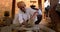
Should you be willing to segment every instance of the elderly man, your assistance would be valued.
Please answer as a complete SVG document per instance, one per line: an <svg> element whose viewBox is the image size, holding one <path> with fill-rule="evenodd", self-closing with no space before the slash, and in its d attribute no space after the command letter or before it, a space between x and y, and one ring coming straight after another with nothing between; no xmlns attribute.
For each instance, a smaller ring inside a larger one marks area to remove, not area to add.
<svg viewBox="0 0 60 32"><path fill-rule="evenodd" d="M18 8L20 9L18 14L16 15L15 16L14 21L13 19L13 24L22 24L26 23L27 25L26 21L27 23L27 20L32 19L35 21L37 21L37 16L36 18L37 12L36 11L32 11L34 10L30 8L26 8L26 6L24 2L22 1L21 1L17 3Z"/></svg>

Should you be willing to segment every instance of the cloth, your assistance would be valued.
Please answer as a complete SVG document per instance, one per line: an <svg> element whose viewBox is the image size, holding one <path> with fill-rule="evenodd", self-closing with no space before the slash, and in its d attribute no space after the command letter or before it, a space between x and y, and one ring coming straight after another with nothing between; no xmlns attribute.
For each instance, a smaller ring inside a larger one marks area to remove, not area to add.
<svg viewBox="0 0 60 32"><path fill-rule="evenodd" d="M42 15L42 12L39 8L38 13L38 15Z"/></svg>
<svg viewBox="0 0 60 32"><path fill-rule="evenodd" d="M37 17L37 22L36 20L35 24L39 24L40 20L41 22L42 17L42 13L41 9L34 8L33 10L36 10L38 14Z"/></svg>
<svg viewBox="0 0 60 32"><path fill-rule="evenodd" d="M17 23L15 22L19 23L23 23L23 22L28 20L29 18L30 20L31 15L32 17L35 11L34 10L30 8L26 8L26 13L25 13L20 10L19 9L19 13L15 15L15 17L13 21L13 24ZM37 17L36 18L35 16L34 21L37 21ZM17 19L18 21L19 22L16 21Z"/></svg>
<svg viewBox="0 0 60 32"><path fill-rule="evenodd" d="M44 7L50 6L50 2L49 4L48 0L44 3Z"/></svg>

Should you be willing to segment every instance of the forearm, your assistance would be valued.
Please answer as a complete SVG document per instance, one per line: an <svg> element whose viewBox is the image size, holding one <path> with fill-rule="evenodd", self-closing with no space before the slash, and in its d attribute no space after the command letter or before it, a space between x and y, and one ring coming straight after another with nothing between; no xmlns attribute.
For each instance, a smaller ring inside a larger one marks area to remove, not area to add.
<svg viewBox="0 0 60 32"><path fill-rule="evenodd" d="M32 19L33 19L37 17L38 13L36 12L29 18Z"/></svg>

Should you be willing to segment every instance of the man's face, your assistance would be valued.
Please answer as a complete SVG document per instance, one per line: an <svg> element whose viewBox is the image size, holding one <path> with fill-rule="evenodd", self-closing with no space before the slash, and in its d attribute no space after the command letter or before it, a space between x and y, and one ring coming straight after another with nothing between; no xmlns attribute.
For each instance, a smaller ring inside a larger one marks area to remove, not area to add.
<svg viewBox="0 0 60 32"><path fill-rule="evenodd" d="M21 11L25 12L26 9L24 8L26 7L25 3L20 3L18 6L18 7Z"/></svg>

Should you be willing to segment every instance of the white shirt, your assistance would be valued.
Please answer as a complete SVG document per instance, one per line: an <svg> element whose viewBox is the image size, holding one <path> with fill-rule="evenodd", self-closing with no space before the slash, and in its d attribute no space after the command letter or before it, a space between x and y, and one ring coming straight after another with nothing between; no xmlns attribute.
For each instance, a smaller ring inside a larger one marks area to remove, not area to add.
<svg viewBox="0 0 60 32"><path fill-rule="evenodd" d="M15 24L17 19L18 19L19 23L24 23L22 22L29 20L27 19L31 19L30 18L34 13L35 11L34 10L30 8L26 8L26 13L21 12L23 11L18 11L20 12L16 15L15 16L14 21L13 19L13 24ZM37 21L37 18L35 18L35 21Z"/></svg>
<svg viewBox="0 0 60 32"><path fill-rule="evenodd" d="M50 2L49 4L48 0L44 3L44 7L47 7L49 5L50 7Z"/></svg>
<svg viewBox="0 0 60 32"><path fill-rule="evenodd" d="M42 15L42 12L39 8L38 13L38 15Z"/></svg>

